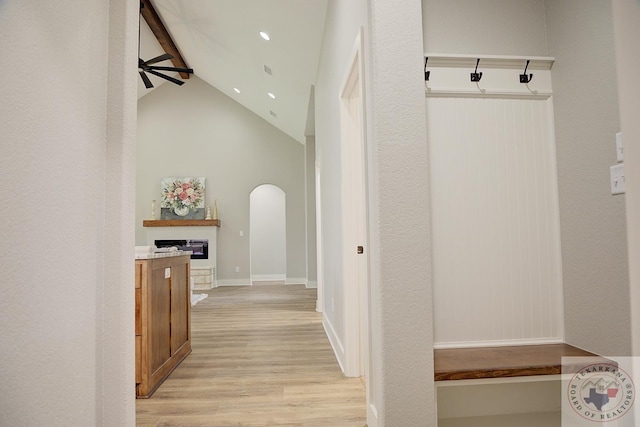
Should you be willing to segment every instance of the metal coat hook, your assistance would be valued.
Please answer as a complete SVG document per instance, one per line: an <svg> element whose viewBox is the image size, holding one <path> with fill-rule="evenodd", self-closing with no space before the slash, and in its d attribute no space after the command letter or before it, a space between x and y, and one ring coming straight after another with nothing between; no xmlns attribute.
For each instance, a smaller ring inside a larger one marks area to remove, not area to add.
<svg viewBox="0 0 640 427"><path fill-rule="evenodd" d="M428 59L428 57L425 57L424 68L424 77L425 81L429 81L430 75L430 71L428 71L426 70Z"/></svg>
<svg viewBox="0 0 640 427"><path fill-rule="evenodd" d="M530 60L527 60L525 68L523 74L519 74L520 82L521 83L525 84L530 82L532 80L533 76L533 74L528 74L527 76L527 69L530 62Z"/></svg>
<svg viewBox="0 0 640 427"><path fill-rule="evenodd" d="M476 64L475 71L472 73L470 73L470 78L471 82L478 82L481 80L483 72L478 73L477 71L480 60L480 58L478 58Z"/></svg>

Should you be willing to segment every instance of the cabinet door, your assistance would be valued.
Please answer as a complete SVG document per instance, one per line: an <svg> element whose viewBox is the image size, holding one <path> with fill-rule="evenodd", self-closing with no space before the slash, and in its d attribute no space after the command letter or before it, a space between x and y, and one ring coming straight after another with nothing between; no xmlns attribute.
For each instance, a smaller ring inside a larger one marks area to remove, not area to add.
<svg viewBox="0 0 640 427"><path fill-rule="evenodd" d="M172 354L179 350L189 339L190 301L190 293L189 274L188 263L173 266L171 285L171 344Z"/></svg>
<svg viewBox="0 0 640 427"><path fill-rule="evenodd" d="M152 325L149 329L149 338L148 348L150 352L150 373L152 374L166 362L171 355L171 278L165 278L165 268L159 268L152 271L153 278L148 290L149 302L148 323Z"/></svg>

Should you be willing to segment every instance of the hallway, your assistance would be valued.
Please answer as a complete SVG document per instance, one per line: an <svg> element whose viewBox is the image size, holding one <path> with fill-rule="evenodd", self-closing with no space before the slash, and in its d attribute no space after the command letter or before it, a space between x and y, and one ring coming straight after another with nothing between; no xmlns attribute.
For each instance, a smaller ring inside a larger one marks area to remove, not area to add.
<svg viewBox="0 0 640 427"><path fill-rule="evenodd" d="M365 388L359 378L346 378L342 375L322 326L322 315L315 311L316 290L297 285L262 284L249 287L224 287L212 289L208 297L192 308L192 343L193 351L149 399L137 399L136 404L137 426L252 426L307 426L312 427L365 426Z"/></svg>

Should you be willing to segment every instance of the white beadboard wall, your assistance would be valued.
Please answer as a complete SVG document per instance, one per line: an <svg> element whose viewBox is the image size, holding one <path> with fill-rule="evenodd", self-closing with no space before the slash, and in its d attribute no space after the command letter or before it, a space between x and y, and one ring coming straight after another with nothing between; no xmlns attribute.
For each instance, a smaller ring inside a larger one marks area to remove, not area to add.
<svg viewBox="0 0 640 427"><path fill-rule="evenodd" d="M535 97L466 97L457 92L451 98L443 94L427 97L427 116L429 136L433 235L435 343L437 347L463 347L483 345L503 345L561 341L563 337L563 310L559 215L552 98L542 99Z"/></svg>

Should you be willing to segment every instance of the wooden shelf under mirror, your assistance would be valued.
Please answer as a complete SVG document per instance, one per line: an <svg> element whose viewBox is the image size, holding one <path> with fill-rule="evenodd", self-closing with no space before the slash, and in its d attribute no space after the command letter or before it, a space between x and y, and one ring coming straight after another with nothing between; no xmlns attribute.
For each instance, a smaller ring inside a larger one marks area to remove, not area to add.
<svg viewBox="0 0 640 427"><path fill-rule="evenodd" d="M188 226L220 226L220 220L218 219L207 220L206 218L202 220L143 220L143 227L165 227Z"/></svg>

